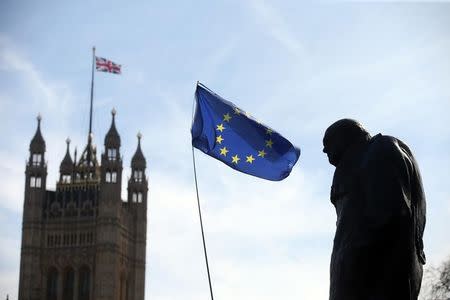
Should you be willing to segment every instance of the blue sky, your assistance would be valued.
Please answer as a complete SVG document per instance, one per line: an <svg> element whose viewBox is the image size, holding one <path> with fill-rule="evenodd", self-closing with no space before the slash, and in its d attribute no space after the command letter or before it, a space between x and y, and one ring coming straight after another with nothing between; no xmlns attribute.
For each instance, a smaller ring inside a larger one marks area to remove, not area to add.
<svg viewBox="0 0 450 300"><path fill-rule="evenodd" d="M56 1L22 2L5 0L0 3L0 114L2 119L0 147L0 276L0 299L7 293L15 300L18 287L25 159L28 155L28 145L35 131L37 113L43 114L42 131L47 144L48 188L54 188L67 137L72 139L71 149L84 147L88 129L89 92L92 45L97 46L97 54L123 65L123 76L97 73L95 78L94 139L100 150L111 119L110 110L117 109L116 124L122 139L125 178L130 175L129 164L137 143L136 132L143 133L142 147L148 161L149 193L146 287L146 299L209 299L195 196L190 143L191 106L197 79L281 133L302 149L300 160L289 177L281 182L270 182L239 173L197 151L198 177L215 299L327 299L329 262L334 232L335 214L328 197L333 171L322 151L322 133L335 120L345 117L359 119L373 135L379 132L399 137L411 147L420 165L428 202L428 221L425 233L425 248L430 264L436 264L449 255L448 221L450 217L450 193L447 188L450 175L450 55L450 4L325 3L300 5L297 1L177 1L147 1L127 3L116 1Z"/></svg>

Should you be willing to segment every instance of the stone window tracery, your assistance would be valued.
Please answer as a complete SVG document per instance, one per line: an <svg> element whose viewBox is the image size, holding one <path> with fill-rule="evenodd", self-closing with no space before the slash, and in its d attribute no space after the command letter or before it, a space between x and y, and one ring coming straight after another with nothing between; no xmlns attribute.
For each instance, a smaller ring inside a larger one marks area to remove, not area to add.
<svg viewBox="0 0 450 300"><path fill-rule="evenodd" d="M143 180L143 171L141 170L135 170L133 173L133 177L135 182L142 182Z"/></svg>
<svg viewBox="0 0 450 300"><path fill-rule="evenodd" d="M41 177L37 176L31 176L30 179L30 187L35 188L40 188L41 186Z"/></svg>
<svg viewBox="0 0 450 300"><path fill-rule="evenodd" d="M42 158L42 154L40 154L36 153L32 155L32 165L35 166L39 166L41 164Z"/></svg>
<svg viewBox="0 0 450 300"><path fill-rule="evenodd" d="M113 148L109 148L108 150L107 148L107 154L108 160L109 160L113 161L117 159L117 149Z"/></svg>

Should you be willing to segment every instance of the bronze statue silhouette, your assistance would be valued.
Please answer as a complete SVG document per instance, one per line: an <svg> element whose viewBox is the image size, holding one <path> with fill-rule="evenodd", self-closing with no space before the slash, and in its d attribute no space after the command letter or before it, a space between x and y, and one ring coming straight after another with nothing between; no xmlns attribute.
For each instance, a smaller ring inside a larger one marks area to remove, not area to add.
<svg viewBox="0 0 450 300"><path fill-rule="evenodd" d="M406 300L417 299L420 290L422 278L422 266L425 262L422 239L425 225L426 203L418 166L410 150L403 142L396 138L379 134L373 137L355 120L343 119L331 125L326 131L323 139L324 149L330 163L336 167L332 184L330 198L336 209L337 216L336 229L330 267L330 300Z"/></svg>

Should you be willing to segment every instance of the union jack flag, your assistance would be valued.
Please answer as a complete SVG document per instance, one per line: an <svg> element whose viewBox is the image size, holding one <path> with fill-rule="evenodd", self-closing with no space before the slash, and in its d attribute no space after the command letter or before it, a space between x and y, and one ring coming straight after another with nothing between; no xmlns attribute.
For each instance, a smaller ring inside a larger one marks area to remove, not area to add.
<svg viewBox="0 0 450 300"><path fill-rule="evenodd" d="M99 57L96 56L96 69L97 71L106 72L117 74L121 74L121 65L119 65L109 60Z"/></svg>

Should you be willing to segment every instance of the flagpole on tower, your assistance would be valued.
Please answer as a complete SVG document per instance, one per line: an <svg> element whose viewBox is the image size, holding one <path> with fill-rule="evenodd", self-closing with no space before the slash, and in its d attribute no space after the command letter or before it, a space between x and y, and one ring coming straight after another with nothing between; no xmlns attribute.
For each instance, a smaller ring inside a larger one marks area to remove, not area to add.
<svg viewBox="0 0 450 300"><path fill-rule="evenodd" d="M91 83L90 102L90 110L89 129L89 142L91 139L92 129L92 125L93 107L93 97L94 79L94 73L95 55L95 46L91 49L93 50L92 63L92 72Z"/></svg>
<svg viewBox="0 0 450 300"><path fill-rule="evenodd" d="M199 216L201 230L203 245L205 261L206 265L208 281L209 285L210 293L211 300L214 300L213 292L210 273L207 252L205 238L202 218L200 205L199 194L196 169L195 156L194 148L192 145L192 152L193 166L195 182L196 191L197 199L198 212ZM194 96L192 108L192 124L194 123L195 105L195 100L196 96ZM197 81L197 86L199 85L199 81Z"/></svg>

